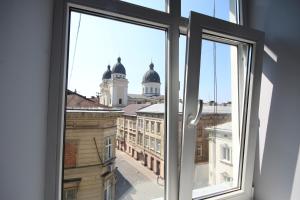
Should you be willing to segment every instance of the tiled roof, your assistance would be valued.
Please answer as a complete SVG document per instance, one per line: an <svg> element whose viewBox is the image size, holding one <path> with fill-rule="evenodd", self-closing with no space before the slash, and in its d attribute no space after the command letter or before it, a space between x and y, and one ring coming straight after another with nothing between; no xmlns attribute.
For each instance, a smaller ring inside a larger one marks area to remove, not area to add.
<svg viewBox="0 0 300 200"><path fill-rule="evenodd" d="M129 104L129 105L123 108L124 114L125 115L135 116L136 115L136 111L140 109L144 108L150 105L151 104Z"/></svg>
<svg viewBox="0 0 300 200"><path fill-rule="evenodd" d="M85 108L102 107L107 107L103 105L98 103L95 99L90 99L84 96L72 91L68 90L67 91L67 101L66 103L68 108Z"/></svg>

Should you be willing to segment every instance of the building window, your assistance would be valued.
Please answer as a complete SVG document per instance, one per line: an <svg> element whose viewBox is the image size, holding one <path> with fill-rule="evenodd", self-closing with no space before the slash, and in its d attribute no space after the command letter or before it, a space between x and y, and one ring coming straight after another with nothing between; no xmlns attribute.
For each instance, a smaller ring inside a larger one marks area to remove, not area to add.
<svg viewBox="0 0 300 200"><path fill-rule="evenodd" d="M150 89L150 93L153 93L153 88L151 87Z"/></svg>
<svg viewBox="0 0 300 200"><path fill-rule="evenodd" d="M227 182L228 183L233 181L233 178L229 176L230 175L226 172L222 172L224 173L221 173L221 177L223 177L223 182Z"/></svg>
<svg viewBox="0 0 300 200"><path fill-rule="evenodd" d="M199 144L197 147L197 156L198 156L202 157L203 155L203 144Z"/></svg>
<svg viewBox="0 0 300 200"><path fill-rule="evenodd" d="M138 127L142 129L143 127L143 121L144 120L140 119L138 121Z"/></svg>
<svg viewBox="0 0 300 200"><path fill-rule="evenodd" d="M112 139L109 137L108 136L105 140L105 161L106 161L112 158Z"/></svg>
<svg viewBox="0 0 300 200"><path fill-rule="evenodd" d="M157 92L157 88L155 88L155 94L159 93Z"/></svg>
<svg viewBox="0 0 300 200"><path fill-rule="evenodd" d="M166 55L166 60L170 60L173 62L165 62L168 63L173 63L175 64L171 66L168 64L166 67L170 73L171 74L168 73L169 80L165 80L168 81L168 85L167 83L165 88L164 86L163 88L172 89L167 91L166 96L168 93L168 102L170 99L171 103L167 102L170 105L168 111L177 110L178 105L173 105L172 100L172 99L177 101L178 97L178 91L174 90L173 92L172 87L170 87L171 83L175 83L179 82L175 72L175 76L174 77L174 72L178 71L179 68L178 63L175 57L175 61L174 59L174 55L178 55L179 50L178 46L179 40L179 34L187 34L186 31L187 28L186 23L179 23L182 21L188 21L185 19L180 19L180 14L176 15L176 11L174 14L167 12L163 14L167 16L166 18L160 17L159 13L153 14L153 11L145 9L141 6L137 7L132 6L129 4L124 3L122 4L121 5L119 1L107 1L107 6L103 6L104 4L100 2L100 6L105 12L108 18L118 15L118 19L122 20L123 21L129 21L135 23L142 24L153 27L154 23L156 27L160 29L164 29L166 34L167 35L171 37L173 39L168 39L168 45L166 45L167 54ZM172 156L166 156L167 160L168 159L173 156L173 157L178 155L175 155L175 151L176 152L173 147L177 147L177 143L175 145L174 142L175 141L177 142L177 134L171 134L173 133L168 131L173 130L177 130L173 128L177 126L177 120L175 123L174 119L169 117L170 112L165 112L169 116L165 118L168 120L165 125L168 124L168 126L165 130L167 131L166 134L171 137L166 137L168 141L163 141L166 142L173 141L170 146L169 144L167 153ZM179 171L177 166L183 166L183 169L180 170L180 173L187 171L188 170L184 170L184 165L179 165L181 164L177 163L177 159L174 159L174 161L170 160L165 161L170 164L169 165L169 166L173 166L175 167L171 168L166 167L166 170L177 171ZM178 187L170 192L168 188L166 190L167 196L171 196L172 197L172 193L175 194L179 194L183 193L175 190L181 189L182 184L180 182L178 186ZM169 1L169 8L180 8L180 1ZM107 146L106 144L105 147L105 156L108 157L112 157L112 148L110 144L110 148L106 148ZM193 148L191 148L193 152L188 152L187 155L183 153L181 157L181 162L195 151L194 145ZM245 94L250 94L249 100L250 99L252 98L252 85L259 85L259 83L257 84L251 82L251 87L251 91L246 91ZM70 35L70 33L65 33L60 35L67 35L67 39L62 36L59 41L63 41L64 40L68 41L69 40L68 35ZM259 71L261 70L256 70L256 67L252 66L251 67L251 73L253 72L258 73L255 71ZM255 42L254 42L249 45L250 46L255 50L256 47ZM62 111L58 111L54 110L57 111L53 113L58 113L58 117L62 116ZM248 145L248 141L245 141L246 145L244 146L248 147L255 146L253 145ZM62 96L62 93L56 92L56 87L54 91L50 93L57 93ZM176 179L181 181L184 179L178 179L180 178L175 175L174 179L177 180ZM84 0L78 0L79 5L80 3L85 4ZM117 5L117 8L119 8L122 10L114 10L114 5ZM60 86L57 91L64 91L60 89L65 87L64 86ZM183 144L182 146L188 147L188 146L192 144ZM251 77L256 77L257 74L251 74ZM59 49L65 49L62 43L62 46L58 46L61 48ZM181 177L190 177L188 176L184 176L184 174L180 174ZM122 99L119 99L119 104L122 104ZM59 142L61 140L58 138L55 142ZM192 192L190 191L186 192L184 194L188 194ZM136 12L125 12L129 10L130 11L138 11ZM248 118L252 120L251 121L255 120L253 116L252 118ZM149 132L149 124L148 122L147 129ZM179 28L178 24L181 24L182 27ZM168 26L173 26L171 29L165 27L170 27ZM253 55L253 58L255 58L259 56ZM53 128L59 130L58 126ZM236 39L238 36L239 31L235 37ZM185 121L182 123L185 124L187 119L184 119ZM74 7L79 6L74 3ZM96 7L94 3L91 7ZM187 57L189 54L193 55L192 53L187 53ZM108 143L112 143L111 138ZM252 110L256 111L255 106ZM222 25L219 29L223 29ZM56 72L56 68L54 68L54 72ZM187 136L190 134L182 134ZM247 79L246 83L250 82ZM182 130L183 133L187 130ZM246 169L247 166L242 166ZM223 39L220 37L218 37L218 39ZM241 105L247 105L242 103L241 103ZM193 162L186 162L188 164ZM173 199L179 199L174 197L175 198L170 198ZM51 85L53 85L52 81L51 80ZM69 0L65 1L69 3ZM212 23L215 20L211 20ZM70 21L68 25L69 28L70 23ZM249 40L251 40L251 37L249 37ZM176 47L174 48L168 48L170 47ZM61 83L64 80L60 80ZM146 87L146 93L148 92ZM249 105L250 108L251 107L253 105ZM57 157L60 155L54 155ZM247 158L247 155L245 155L245 158ZM187 180L191 182L191 179ZM168 181L167 184L171 184ZM193 189L191 188L187 187L191 190ZM256 52L261 52L259 51L253 51ZM245 163L248 165L249 162ZM214 39L214 34L212 38ZM262 44L260 44L256 46L259 46ZM195 110L197 109L195 105ZM170 126L172 128L169 128L169 124ZM250 133L249 135L251 137L252 137ZM250 173L252 172L248 173L246 174L252 174ZM63 71L67 71L65 70L60 70ZM190 141L188 140L183 140L186 141ZM177 174L178 173L174 173L172 174ZM233 2L235 1L231 1L229 2ZM203 20L199 20L197 21L201 21ZM67 30L69 29L65 27ZM64 65L60 65L58 66L62 66ZM152 146L152 142L151 140L151 144ZM250 149L251 151L252 153L252 149ZM187 151L183 151L181 152L185 152ZM105 197L105 199L109 199L107 198ZM252 163L251 159L250 162ZM80 27L79 24L78 27ZM103 196L103 194L100 195ZM121 15L119 14L122 13ZM200 38L200 33L199 36ZM203 38L206 39L208 38ZM196 43L199 44L201 43ZM111 103L111 98L110 101ZM184 101L187 102L189 101ZM252 102L251 100L250 103ZM244 137L247 138L249 137ZM191 199L193 198L188 198ZM175 136L175 140L174 139Z"/></svg>
<svg viewBox="0 0 300 200"><path fill-rule="evenodd" d="M145 91L146 95L148 92L148 88L146 86L146 93Z"/></svg>
<svg viewBox="0 0 300 200"><path fill-rule="evenodd" d="M136 124L135 120L132 124L132 128L135 129L136 129Z"/></svg>
<svg viewBox="0 0 300 200"><path fill-rule="evenodd" d="M104 196L104 200L112 200L112 189L111 180L107 180L105 183Z"/></svg>
<svg viewBox="0 0 300 200"><path fill-rule="evenodd" d="M150 140L150 148L151 150L155 150L155 139L151 137Z"/></svg>
<svg viewBox="0 0 300 200"><path fill-rule="evenodd" d="M161 123L159 122L157 122L157 130L156 130L159 135L160 133L160 129Z"/></svg>
<svg viewBox="0 0 300 200"><path fill-rule="evenodd" d="M147 136L145 136L144 140L144 144L146 148L149 148L149 137Z"/></svg>
<svg viewBox="0 0 300 200"><path fill-rule="evenodd" d="M76 188L67 188L69 189L64 189L63 194L63 200L77 200L77 193L78 189Z"/></svg>
<svg viewBox="0 0 300 200"><path fill-rule="evenodd" d="M138 133L138 144L141 145L142 145L142 134L140 133Z"/></svg>
<svg viewBox="0 0 300 200"><path fill-rule="evenodd" d="M156 143L156 152L160 154L161 152L161 140L158 140L157 138Z"/></svg>
<svg viewBox="0 0 300 200"><path fill-rule="evenodd" d="M149 132L149 122L150 121L146 120L146 131Z"/></svg>
<svg viewBox="0 0 300 200"><path fill-rule="evenodd" d="M154 124L156 123L152 122L151 123L151 131L153 134L154 130Z"/></svg>
<svg viewBox="0 0 300 200"><path fill-rule="evenodd" d="M231 162L231 148L226 144L222 145L221 146L221 160L228 162Z"/></svg>

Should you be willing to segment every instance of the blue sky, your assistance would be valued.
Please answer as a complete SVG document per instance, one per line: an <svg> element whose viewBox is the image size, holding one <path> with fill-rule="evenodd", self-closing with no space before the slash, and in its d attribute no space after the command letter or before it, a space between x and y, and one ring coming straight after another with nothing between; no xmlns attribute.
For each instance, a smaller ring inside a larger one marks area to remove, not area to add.
<svg viewBox="0 0 300 200"><path fill-rule="evenodd" d="M71 17L71 22L69 54L68 88L72 90L76 90L80 93L87 96L95 95L99 91L99 85L102 80L102 75L107 68L108 63L113 67L120 55L122 62L126 69L127 77L129 81L128 89L128 93L140 94L142 90L141 84L143 75L149 68L151 61L154 63L154 69L159 73L161 80L161 90L164 94L165 82L165 32L163 31L125 23L106 19L89 15L81 14L81 20L79 32L77 36L77 30L79 23L80 14L72 12ZM218 98L220 102L229 101L231 96L230 83L230 68L229 49L227 45L217 44L217 66L218 88ZM212 100L213 96L213 46L211 42L203 41L202 49L200 93L200 98L206 100ZM213 0L183 0L182 7L182 15L187 16L191 7L195 11L212 16L213 8ZM185 36L180 36L180 78L180 96L182 96L185 55L185 48L186 40ZM229 4L229 0L216 0L216 17L223 19L228 19ZM126 0L129 2L136 3L156 9L161 10L165 9L163 0ZM76 51L75 51L76 36L78 37Z"/></svg>

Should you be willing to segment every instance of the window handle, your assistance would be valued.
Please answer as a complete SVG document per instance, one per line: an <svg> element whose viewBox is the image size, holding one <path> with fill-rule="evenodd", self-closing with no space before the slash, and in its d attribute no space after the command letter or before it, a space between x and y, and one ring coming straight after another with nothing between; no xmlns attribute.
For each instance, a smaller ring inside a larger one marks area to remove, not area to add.
<svg viewBox="0 0 300 200"><path fill-rule="evenodd" d="M196 117L193 119L191 118L194 116L190 115L189 119L190 117L189 121L188 126L192 127L193 125L194 127L197 126L198 123L200 119L203 107L203 100L198 100L198 105Z"/></svg>

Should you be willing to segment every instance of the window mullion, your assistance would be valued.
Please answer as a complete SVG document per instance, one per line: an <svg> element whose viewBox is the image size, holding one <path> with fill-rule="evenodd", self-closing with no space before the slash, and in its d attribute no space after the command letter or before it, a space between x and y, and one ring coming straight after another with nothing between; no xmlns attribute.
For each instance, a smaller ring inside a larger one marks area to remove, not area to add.
<svg viewBox="0 0 300 200"><path fill-rule="evenodd" d="M166 46L167 56L166 62L167 70L166 77L167 83L166 108L167 114L165 115L166 127L166 131L165 139L166 143L165 148L166 155L165 156L166 161L165 166L166 179L165 196L165 200L179 200L179 167L178 134L178 125L179 85L179 29L180 9L181 5L180 0L166 0L166 7L171 16L171 24L168 29L167 36L166 34L167 40Z"/></svg>

